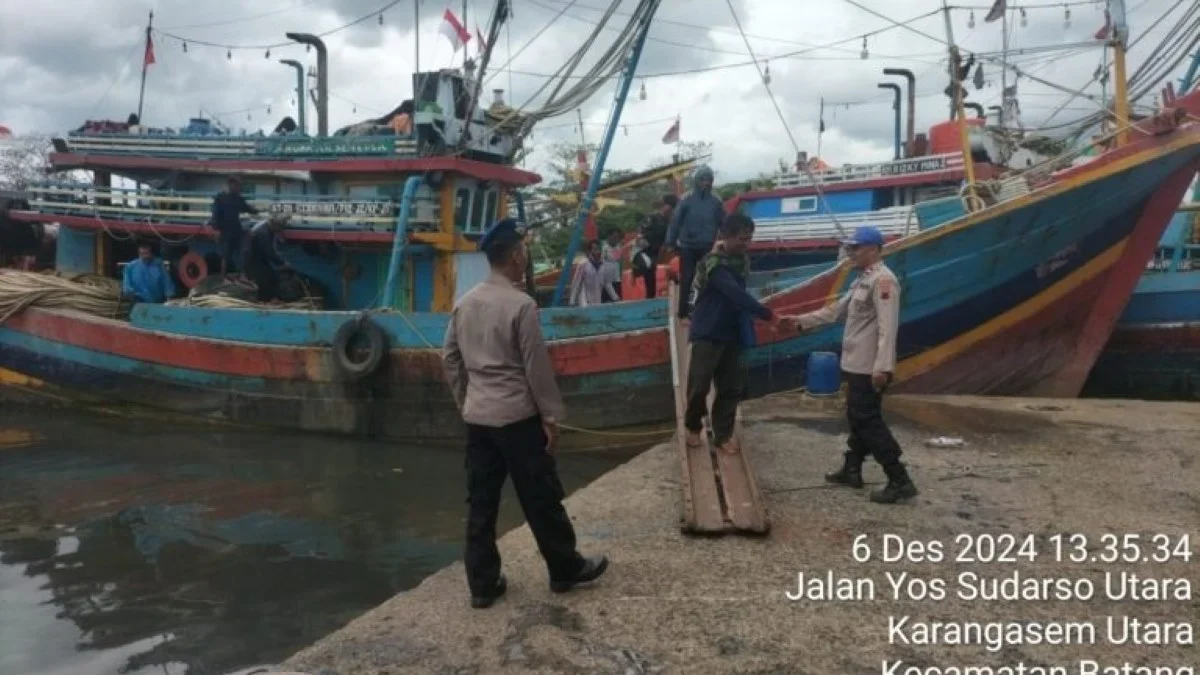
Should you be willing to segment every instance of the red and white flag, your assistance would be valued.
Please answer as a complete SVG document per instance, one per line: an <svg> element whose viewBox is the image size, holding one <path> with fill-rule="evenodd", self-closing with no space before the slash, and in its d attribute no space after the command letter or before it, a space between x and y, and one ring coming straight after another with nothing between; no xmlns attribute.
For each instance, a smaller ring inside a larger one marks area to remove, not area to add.
<svg viewBox="0 0 1200 675"><path fill-rule="evenodd" d="M477 24L474 32L478 41L477 49L481 52L487 49L488 45L486 40Z"/></svg>
<svg viewBox="0 0 1200 675"><path fill-rule="evenodd" d="M155 59L154 48L151 36L147 33L146 42L144 53L144 59L143 66L145 67L156 63Z"/></svg>
<svg viewBox="0 0 1200 675"><path fill-rule="evenodd" d="M1112 27L1111 16L1107 10L1105 10L1105 24L1094 34L1094 39L1101 40L1110 38L1112 34Z"/></svg>
<svg viewBox="0 0 1200 675"><path fill-rule="evenodd" d="M681 121L678 117L662 138L662 144L671 144L679 142L680 136L680 131Z"/></svg>
<svg viewBox="0 0 1200 675"><path fill-rule="evenodd" d="M451 10L446 9L443 16L443 22L440 28L440 33L448 38L454 47L455 52L465 47L471 38L470 34L461 22Z"/></svg>
<svg viewBox="0 0 1200 675"><path fill-rule="evenodd" d="M1002 19L1006 11L1006 0L996 0L984 20L984 21L988 23Z"/></svg>

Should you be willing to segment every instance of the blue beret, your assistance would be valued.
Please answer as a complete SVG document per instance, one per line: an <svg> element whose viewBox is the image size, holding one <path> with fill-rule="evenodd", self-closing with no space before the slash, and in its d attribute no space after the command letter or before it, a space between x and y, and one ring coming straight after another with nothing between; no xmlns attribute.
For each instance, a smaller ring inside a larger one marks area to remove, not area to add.
<svg viewBox="0 0 1200 675"><path fill-rule="evenodd" d="M523 222L509 217L496 222L489 227L478 242L478 249L485 252L492 243L508 243L521 240L524 236L526 228Z"/></svg>

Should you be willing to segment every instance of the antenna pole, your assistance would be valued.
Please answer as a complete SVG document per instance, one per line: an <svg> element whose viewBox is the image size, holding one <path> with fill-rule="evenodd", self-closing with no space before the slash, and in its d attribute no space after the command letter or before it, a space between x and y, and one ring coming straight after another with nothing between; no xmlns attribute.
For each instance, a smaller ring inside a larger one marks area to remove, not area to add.
<svg viewBox="0 0 1200 675"><path fill-rule="evenodd" d="M143 59L137 116L140 125L143 111L144 96L147 73L149 62L148 58L151 53L152 45L152 39L151 35L153 20L153 9L149 14L149 19L145 33L145 49L143 55Z"/></svg>
<svg viewBox="0 0 1200 675"><path fill-rule="evenodd" d="M971 154L970 141L962 97L963 89L960 82L959 71L961 63L960 53L954 42L950 12L947 0L943 0L943 5L949 54L953 106L957 119L964 166L968 199L968 211L972 211L979 202L976 192L974 167Z"/></svg>
<svg viewBox="0 0 1200 675"><path fill-rule="evenodd" d="M1125 145L1128 140L1128 132L1125 128L1129 122L1129 103L1128 99L1125 50L1128 37L1128 27L1126 20L1124 0L1109 0L1109 10L1112 21L1111 44L1113 48L1115 85L1114 90L1114 112L1119 131L1117 138L1117 146Z"/></svg>

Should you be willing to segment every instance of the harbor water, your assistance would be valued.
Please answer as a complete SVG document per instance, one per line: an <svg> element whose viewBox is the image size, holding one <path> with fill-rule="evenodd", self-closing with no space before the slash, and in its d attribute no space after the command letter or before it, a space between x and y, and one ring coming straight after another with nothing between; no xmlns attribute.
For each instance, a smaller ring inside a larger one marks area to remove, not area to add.
<svg viewBox="0 0 1200 675"><path fill-rule="evenodd" d="M0 673L7 675L129 674L216 675L280 661L402 590L460 557L465 515L462 450L454 448L421 448L324 436L185 428L159 421L6 407L0 410ZM568 491L588 483L633 453L561 453L558 464ZM508 487L499 525L505 531L521 523L520 508Z"/></svg>

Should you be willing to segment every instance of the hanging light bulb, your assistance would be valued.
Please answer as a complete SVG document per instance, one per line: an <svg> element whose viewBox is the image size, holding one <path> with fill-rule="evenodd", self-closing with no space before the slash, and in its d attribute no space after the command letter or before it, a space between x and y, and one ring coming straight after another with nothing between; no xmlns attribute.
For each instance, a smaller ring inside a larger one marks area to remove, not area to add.
<svg viewBox="0 0 1200 675"><path fill-rule="evenodd" d="M272 112L272 107L269 103L266 109L269 116Z"/></svg>
<svg viewBox="0 0 1200 675"><path fill-rule="evenodd" d="M384 22L384 19L382 11L378 16L378 24L382 26Z"/></svg>
<svg viewBox="0 0 1200 675"><path fill-rule="evenodd" d="M270 49L267 49L265 53L265 54L264 58L269 59L271 54Z"/></svg>
<svg viewBox="0 0 1200 675"><path fill-rule="evenodd" d="M647 99L647 93L644 80L642 80L640 87L639 96L639 100L643 101Z"/></svg>
<svg viewBox="0 0 1200 675"><path fill-rule="evenodd" d="M862 49L860 56L861 59L865 60L869 58L869 54L867 42L867 36L863 36Z"/></svg>
<svg viewBox="0 0 1200 675"><path fill-rule="evenodd" d="M771 82L771 77L769 65L769 62L766 62L764 72L762 78L765 85L769 85Z"/></svg>
<svg viewBox="0 0 1200 675"><path fill-rule="evenodd" d="M311 52L311 46L310 44L306 44L306 53Z"/></svg>
<svg viewBox="0 0 1200 675"><path fill-rule="evenodd" d="M290 104L292 107L296 107L296 100L294 97L292 100L291 98Z"/></svg>
<svg viewBox="0 0 1200 675"><path fill-rule="evenodd" d="M248 111L247 116L247 120L248 122L251 121L251 115Z"/></svg>
<svg viewBox="0 0 1200 675"><path fill-rule="evenodd" d="M186 41L185 41L183 42L182 43L182 49L184 53L188 53L188 47Z"/></svg>
<svg viewBox="0 0 1200 675"><path fill-rule="evenodd" d="M356 114L357 112L357 108L355 104L353 107L352 105L352 114Z"/></svg>
<svg viewBox="0 0 1200 675"><path fill-rule="evenodd" d="M628 136L628 129L627 125L623 125L624 135L627 136Z"/></svg>
<svg viewBox="0 0 1200 675"><path fill-rule="evenodd" d="M1064 4L1064 29L1069 29L1071 25L1071 12L1070 7Z"/></svg>
<svg viewBox="0 0 1200 675"><path fill-rule="evenodd" d="M227 49L227 60L232 60L232 54L231 49Z"/></svg>
<svg viewBox="0 0 1200 675"><path fill-rule="evenodd" d="M1020 8L1020 23L1021 27L1027 27L1028 23L1026 10L1024 8Z"/></svg>
<svg viewBox="0 0 1200 675"><path fill-rule="evenodd" d="M974 11L971 10L969 15L968 28L973 29L976 24Z"/></svg>

